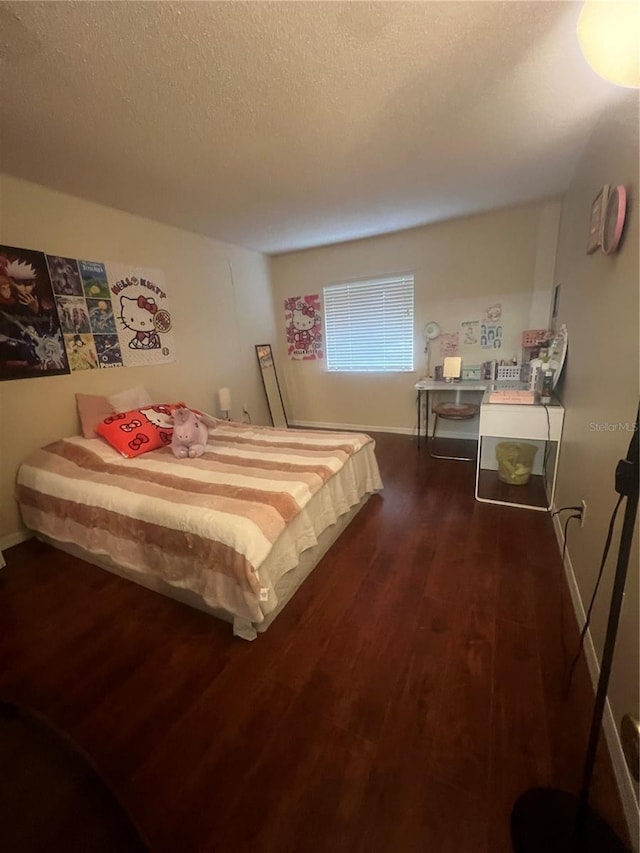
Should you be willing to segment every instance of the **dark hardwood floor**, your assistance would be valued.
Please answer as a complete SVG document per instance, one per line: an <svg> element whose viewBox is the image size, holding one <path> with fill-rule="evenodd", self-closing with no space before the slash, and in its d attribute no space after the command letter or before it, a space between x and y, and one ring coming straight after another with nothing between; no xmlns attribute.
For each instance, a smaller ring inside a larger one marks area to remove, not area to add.
<svg viewBox="0 0 640 853"><path fill-rule="evenodd" d="M553 784L577 791L593 698L585 663L581 662L571 693L565 699L563 673L578 638L550 519L547 514L474 502L474 464L434 460L409 436L376 434L384 491L369 502L266 633L250 644L232 637L230 626L31 540L6 552L7 568L0 572L0 697L36 708L80 743L113 786L157 853L415 853L508 853L510 811L517 794L534 785ZM605 751L598 763L591 802L622 833L626 832Z"/></svg>

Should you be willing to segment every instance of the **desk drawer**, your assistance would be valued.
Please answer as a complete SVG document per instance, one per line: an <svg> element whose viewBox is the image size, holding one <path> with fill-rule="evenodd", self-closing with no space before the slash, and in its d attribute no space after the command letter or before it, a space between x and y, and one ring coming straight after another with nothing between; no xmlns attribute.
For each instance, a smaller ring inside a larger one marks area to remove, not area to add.
<svg viewBox="0 0 640 853"><path fill-rule="evenodd" d="M493 436L507 438L547 440L548 436L554 441L559 441L561 437L564 413L563 406L553 406L545 410L544 406L524 405L482 404L480 412L479 435ZM547 411L549 416L547 421Z"/></svg>

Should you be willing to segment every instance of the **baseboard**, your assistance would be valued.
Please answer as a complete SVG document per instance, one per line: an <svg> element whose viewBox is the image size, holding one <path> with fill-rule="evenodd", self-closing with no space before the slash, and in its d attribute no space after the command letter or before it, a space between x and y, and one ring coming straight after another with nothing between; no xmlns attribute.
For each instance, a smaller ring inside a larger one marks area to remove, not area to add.
<svg viewBox="0 0 640 853"><path fill-rule="evenodd" d="M0 538L0 551L6 550L31 538L33 534L28 531L24 530L22 531L18 531Z"/></svg>
<svg viewBox="0 0 640 853"><path fill-rule="evenodd" d="M32 537L31 533L25 530L12 533L0 538L0 570L6 567L6 562L2 552L10 548L23 542Z"/></svg>
<svg viewBox="0 0 640 853"><path fill-rule="evenodd" d="M613 769L633 847L634 853L640 853L639 841L640 833L640 807L635 795L635 784L625 760L619 733L608 698L607 697L603 717L603 729L611 758ZM579 591L568 547L565 553L565 562L564 569L579 630L582 631L586 620L586 615ZM600 674L600 666L590 631L587 631L584 644L584 651L595 695ZM553 516L556 536L561 554L564 548L564 534L559 515Z"/></svg>
<svg viewBox="0 0 640 853"><path fill-rule="evenodd" d="M416 428L396 427L377 425L352 424L325 422L296 421L289 421L289 425L304 428L314 428L332 430L345 430L357 432L378 432L399 434L412 435L416 435Z"/></svg>
<svg viewBox="0 0 640 853"><path fill-rule="evenodd" d="M345 430L359 432L377 432L417 436L417 432L416 428L384 426L380 425L352 424L324 422L309 422L307 421L291 420L288 425L303 428L312 428L332 430ZM452 431L438 428L437 438L462 439L477 440L477 434L467 434L456 431Z"/></svg>

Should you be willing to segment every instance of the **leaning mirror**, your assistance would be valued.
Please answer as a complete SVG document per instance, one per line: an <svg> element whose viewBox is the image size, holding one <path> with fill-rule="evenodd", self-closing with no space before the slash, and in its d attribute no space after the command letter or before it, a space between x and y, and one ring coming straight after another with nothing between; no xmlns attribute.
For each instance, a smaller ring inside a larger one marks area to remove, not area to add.
<svg viewBox="0 0 640 853"><path fill-rule="evenodd" d="M263 345L255 345L256 352L272 421L274 427L282 427L287 428L288 424L283 403L270 345L267 344Z"/></svg>

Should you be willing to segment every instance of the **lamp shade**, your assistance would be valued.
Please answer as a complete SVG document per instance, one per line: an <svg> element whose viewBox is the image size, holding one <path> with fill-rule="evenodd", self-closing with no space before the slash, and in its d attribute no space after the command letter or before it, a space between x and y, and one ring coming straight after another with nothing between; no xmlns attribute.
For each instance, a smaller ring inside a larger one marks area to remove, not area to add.
<svg viewBox="0 0 640 853"><path fill-rule="evenodd" d="M617 85L630 88L640 88L640 0L586 0L580 14L577 24L577 36L585 58L594 71L603 78Z"/></svg>
<svg viewBox="0 0 640 853"><path fill-rule="evenodd" d="M219 406L220 410L225 412L229 412L231 408L231 396L230 391L228 387L223 387L218 390L218 394Z"/></svg>

